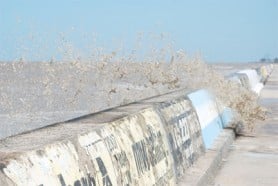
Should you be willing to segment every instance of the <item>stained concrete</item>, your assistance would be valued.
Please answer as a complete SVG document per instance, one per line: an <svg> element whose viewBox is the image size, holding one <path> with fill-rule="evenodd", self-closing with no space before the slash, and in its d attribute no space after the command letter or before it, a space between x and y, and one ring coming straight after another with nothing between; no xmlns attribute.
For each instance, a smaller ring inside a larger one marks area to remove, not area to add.
<svg viewBox="0 0 278 186"><path fill-rule="evenodd" d="M232 150L222 167L215 179L213 185L218 186L262 186L266 185L271 186L278 186L278 172L277 174L278 166L278 65L275 65L272 73L264 89L263 89L259 100L262 105L269 109L268 117L265 121L255 123L254 137L239 137L232 146Z"/></svg>
<svg viewBox="0 0 278 186"><path fill-rule="evenodd" d="M103 185L142 185L176 185L176 178L183 174L204 152L204 148L199 121L193 107L183 91L180 91L149 99L97 113L92 114L22 134L0 140L0 185L82 185ZM184 127L182 132L176 128ZM100 171L105 171L105 175Z"/></svg>
<svg viewBox="0 0 278 186"><path fill-rule="evenodd" d="M235 133L230 129L224 129L219 135L211 148L207 149L205 155L196 162L193 166L189 168L181 179L179 179L178 186L199 186L208 185L208 183L212 183L213 180L215 175L222 163L222 159L226 158L229 152L230 145L232 144L235 138Z"/></svg>

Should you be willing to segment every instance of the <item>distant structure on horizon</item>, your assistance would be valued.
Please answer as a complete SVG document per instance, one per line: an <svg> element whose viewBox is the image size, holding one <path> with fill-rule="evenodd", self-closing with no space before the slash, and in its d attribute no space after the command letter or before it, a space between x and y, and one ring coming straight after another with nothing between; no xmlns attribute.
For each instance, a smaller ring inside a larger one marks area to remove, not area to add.
<svg viewBox="0 0 278 186"><path fill-rule="evenodd" d="M278 57L276 57L272 59L268 58L262 58L261 57L260 62L269 63L278 63Z"/></svg>

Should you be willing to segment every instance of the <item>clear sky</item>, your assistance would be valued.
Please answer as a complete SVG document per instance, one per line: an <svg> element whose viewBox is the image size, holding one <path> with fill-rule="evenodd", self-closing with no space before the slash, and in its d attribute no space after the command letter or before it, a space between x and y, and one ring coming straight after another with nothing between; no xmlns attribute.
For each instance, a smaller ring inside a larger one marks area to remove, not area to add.
<svg viewBox="0 0 278 186"><path fill-rule="evenodd" d="M234 61L238 62L258 60L263 57L273 58L278 56L278 0L162 0L101 0L97 1L91 0L0 0L0 60L13 60L24 55L29 60L48 60L53 56L58 57L61 38L72 44L81 51L87 46L92 45L107 47L119 47L120 43L126 43L125 48L132 48L140 32L146 35L150 33L158 34L165 33L176 49L184 49L189 55L200 51L206 61Z"/></svg>

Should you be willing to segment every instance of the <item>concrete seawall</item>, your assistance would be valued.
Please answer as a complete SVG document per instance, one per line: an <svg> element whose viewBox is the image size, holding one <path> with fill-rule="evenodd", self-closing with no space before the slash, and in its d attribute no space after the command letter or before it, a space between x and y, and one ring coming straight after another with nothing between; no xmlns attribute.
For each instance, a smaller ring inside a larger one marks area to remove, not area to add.
<svg viewBox="0 0 278 186"><path fill-rule="evenodd" d="M268 109L267 118L262 121L254 121L254 129L252 133L252 137L244 136L238 137L231 147L229 155L225 160L219 171L212 181L212 185L222 185L226 186L243 185L245 186L250 185L261 185L276 186L278 182L278 178L277 174L278 164L278 114L278 65L276 64L271 75L262 91L258 100L262 106Z"/></svg>
<svg viewBox="0 0 278 186"><path fill-rule="evenodd" d="M204 156L220 134L228 120L222 120L223 113L219 111L213 95L206 90L198 90L190 92L183 90L140 101L124 106L85 116L44 128L2 140L0 146L0 185L110 185L176 185L183 176L187 173L188 169ZM256 70L250 69L235 74L232 79L259 94L261 87L271 72L272 66L264 66ZM247 79L247 83L242 80Z"/></svg>

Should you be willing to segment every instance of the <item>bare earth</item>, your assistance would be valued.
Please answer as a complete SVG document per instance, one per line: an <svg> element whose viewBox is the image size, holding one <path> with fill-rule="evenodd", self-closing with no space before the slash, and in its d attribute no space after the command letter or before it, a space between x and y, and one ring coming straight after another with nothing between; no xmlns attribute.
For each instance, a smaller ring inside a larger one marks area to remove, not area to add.
<svg viewBox="0 0 278 186"><path fill-rule="evenodd" d="M254 137L239 137L235 142L231 148L232 150L226 161L224 160L224 165L215 179L215 186L265 186L263 185L272 186L278 186L278 113L278 65L275 65L272 73L266 85L262 91L260 99L261 104L270 109L270 112L266 121L256 123L256 129Z"/></svg>

